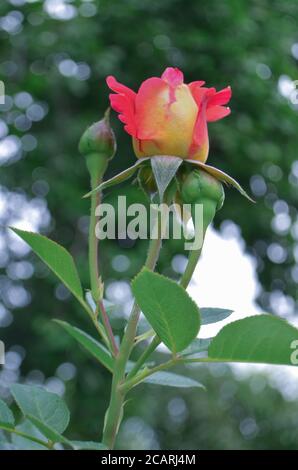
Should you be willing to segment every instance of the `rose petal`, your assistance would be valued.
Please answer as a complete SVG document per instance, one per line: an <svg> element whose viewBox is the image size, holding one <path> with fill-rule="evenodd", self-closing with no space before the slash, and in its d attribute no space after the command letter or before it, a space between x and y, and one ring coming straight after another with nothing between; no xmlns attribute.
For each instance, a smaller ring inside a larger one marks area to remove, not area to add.
<svg viewBox="0 0 298 470"><path fill-rule="evenodd" d="M206 113L206 117L208 122L213 122L221 119L227 116L231 113L231 111L229 107L219 106L214 106L210 108L207 108Z"/></svg>
<svg viewBox="0 0 298 470"><path fill-rule="evenodd" d="M136 137L137 133L137 127L135 117L135 105L136 93L132 90L124 85L120 84L113 76L109 76L106 81L110 89L118 94L111 94L109 95L111 106L115 111L119 113L119 119L126 124L124 128L130 135Z"/></svg>
<svg viewBox="0 0 298 470"><path fill-rule="evenodd" d="M184 79L184 75L183 74L178 68L168 67L164 72L161 77L162 79L172 87L176 87L182 84Z"/></svg>
<svg viewBox="0 0 298 470"><path fill-rule="evenodd" d="M207 108L217 105L224 105L228 103L230 101L232 93L231 88L230 86L227 87L217 92L210 98L209 97Z"/></svg>

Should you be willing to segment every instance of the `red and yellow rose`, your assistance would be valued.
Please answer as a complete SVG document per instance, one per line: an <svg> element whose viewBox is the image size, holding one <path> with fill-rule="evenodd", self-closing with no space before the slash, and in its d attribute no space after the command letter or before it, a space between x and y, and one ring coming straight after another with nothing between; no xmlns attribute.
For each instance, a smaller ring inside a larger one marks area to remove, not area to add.
<svg viewBox="0 0 298 470"><path fill-rule="evenodd" d="M227 87L220 91L205 87L203 81L196 81L188 84L184 83L183 73L178 68L167 68L161 77L153 77L146 80L142 83L137 93L119 82L112 76L107 77L107 84L114 93L110 95L111 107L119 114L119 118L124 124L125 131L132 136L135 153L138 158L148 157L156 155L173 155L185 159L197 160L204 163L207 159L209 150L209 144L207 123L221 119L230 113L230 108L225 106L231 98L231 88Z"/></svg>

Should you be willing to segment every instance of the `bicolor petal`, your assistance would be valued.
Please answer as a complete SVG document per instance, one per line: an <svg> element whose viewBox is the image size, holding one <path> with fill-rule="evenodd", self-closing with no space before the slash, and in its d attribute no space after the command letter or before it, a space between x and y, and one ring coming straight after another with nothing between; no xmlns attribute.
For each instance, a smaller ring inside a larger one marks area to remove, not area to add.
<svg viewBox="0 0 298 470"><path fill-rule="evenodd" d="M207 108L206 113L206 117L208 122L213 122L221 119L227 116L231 113L231 109L229 107L219 106L212 106L211 108Z"/></svg>
<svg viewBox="0 0 298 470"><path fill-rule="evenodd" d="M131 136L136 136L137 130L135 118L135 103L136 93L132 90L124 85L120 84L113 76L109 76L106 80L107 84L111 90L116 92L116 94L111 94L109 95L111 106L115 111L119 113L119 119L125 124L124 128Z"/></svg>
<svg viewBox="0 0 298 470"><path fill-rule="evenodd" d="M119 119L125 124L124 128L133 138L133 145L137 158L149 157L156 155L174 155L181 158L197 160L205 162L208 156L209 146L207 123L221 119L230 113L230 108L225 106L231 98L231 88L227 87L217 92L215 88L207 88L204 81L195 81L188 84L184 83L183 73L178 68L168 67L160 77L153 77L146 80L142 83L137 93L124 85L120 84L114 77L107 77L107 84L114 93L109 96L112 108L119 113Z"/></svg>

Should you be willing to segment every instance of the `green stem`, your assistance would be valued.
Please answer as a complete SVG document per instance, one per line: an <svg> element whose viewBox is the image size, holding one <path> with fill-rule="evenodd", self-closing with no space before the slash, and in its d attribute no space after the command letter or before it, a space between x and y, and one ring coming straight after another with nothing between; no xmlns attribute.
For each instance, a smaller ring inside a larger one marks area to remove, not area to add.
<svg viewBox="0 0 298 470"><path fill-rule="evenodd" d="M98 191L91 195L91 207L89 233L89 266L90 278L91 292L93 299L97 304L97 310L93 318L93 322L97 330L99 330L98 325L98 312L100 314L105 333L104 338L107 345L115 357L118 353L118 350L108 316L104 307L102 300L99 298L101 294L99 291L100 288L99 283L99 274L98 239L96 235L96 225L98 221L98 218L95 214L96 209L101 200L101 193ZM104 159L102 161L96 156L94 163L94 156L92 153L87 159L87 163L91 177L91 188L93 189L99 185L102 180L102 177L106 168L106 163Z"/></svg>
<svg viewBox="0 0 298 470"><path fill-rule="evenodd" d="M14 428L12 429L9 427L4 426L6 425L0 425L0 429L1 429L7 432L15 434L21 437L23 437L34 442L43 446L47 448L51 448L51 444L28 434L18 430Z"/></svg>
<svg viewBox="0 0 298 470"><path fill-rule="evenodd" d="M121 420L123 411L123 406L125 395L120 388L121 384L125 379L125 375L126 365L134 344L140 312L138 305L134 303L130 317L128 321L127 327L122 340L119 353L116 359L115 363L110 402L109 407L107 411L106 416L103 434L103 442L109 449L113 449L116 437ZM160 220L162 216L161 214L157 222L159 227L158 234L158 238L150 240L149 248L145 265L149 269L154 269L159 255L162 239Z"/></svg>
<svg viewBox="0 0 298 470"><path fill-rule="evenodd" d="M155 336L152 340L148 347L144 350L143 354L141 355L136 363L132 369L127 376L127 379L129 379L136 375L136 374L141 368L145 362L155 350L161 342L161 341L158 336Z"/></svg>
<svg viewBox="0 0 298 470"><path fill-rule="evenodd" d="M104 329L102 325L98 322L96 313L94 313L87 303L82 299L78 299L80 303L85 310L88 315L92 321L97 331L102 338L106 345L109 347L109 341L107 337Z"/></svg>
<svg viewBox="0 0 298 470"><path fill-rule="evenodd" d="M116 343L115 339L111 326L108 315L105 308L102 300L101 299L98 303L98 311L100 312L102 320L103 326L104 324L105 331L108 337L110 345L111 350L114 356L116 357L118 353L118 347Z"/></svg>
<svg viewBox="0 0 298 470"><path fill-rule="evenodd" d="M156 335L153 329L149 329L151 330L148 330L144 333L137 336L136 335L135 342L135 346L139 343Z"/></svg>
<svg viewBox="0 0 298 470"><path fill-rule="evenodd" d="M100 203L100 192L92 193L91 200L91 211L90 215L89 238L89 263L90 281L92 297L96 303L98 295L99 279L98 253L98 241L95 230L98 219L95 215L96 208ZM94 175L91 179L91 187L92 189L98 185L101 180L101 176L94 177Z"/></svg>
<svg viewBox="0 0 298 470"><path fill-rule="evenodd" d="M119 353L116 359L112 387L110 403L106 416L103 437L103 443L111 450L114 446L115 440L122 417L124 400L126 393L133 387L154 373L171 367L181 361L181 358L175 357L168 361L151 369L145 368L131 378L125 381L125 373L126 365L135 341L136 331L140 313L138 306L134 303L131 315L121 344ZM158 217L159 235L159 243L155 241L151 240L147 259L145 266L153 269L155 265L159 251L162 237L162 222L162 214ZM186 289L191 279L201 253L202 248L191 252L189 256L187 267L181 279L180 284ZM154 339L139 360L136 365L128 376L130 377L142 366L149 354L153 352L156 346L157 339ZM205 237L206 230L213 218L216 210L212 201L211 207L206 208L205 212L208 217L204 221L203 228Z"/></svg>
<svg viewBox="0 0 298 470"><path fill-rule="evenodd" d="M217 208L217 204L216 200L210 200L201 201L200 204L203 204L203 220L201 221L202 225L203 235L202 245L199 249L195 250L191 250L188 258L188 262L185 270L182 276L180 281L180 285L186 289L193 275L195 269L200 258L207 229L213 220L216 213ZM193 220L194 224L199 221L196 221L195 212L195 205L192 209ZM199 227L195 226L195 230L199 230Z"/></svg>
<svg viewBox="0 0 298 470"><path fill-rule="evenodd" d="M183 361L180 357L176 356L168 361L161 364L150 369L146 368L144 369L138 374L133 377L129 380L126 380L120 387L120 391L122 391L122 393L126 393L132 388L137 385L145 379L150 376L157 372L167 369L168 369L176 365L178 363Z"/></svg>
<svg viewBox="0 0 298 470"><path fill-rule="evenodd" d="M228 360L216 359L211 358L207 357L197 358L188 358L177 356L155 367L150 369L146 368L142 370L139 374L135 375L130 379L128 374L127 379L121 386L120 388L125 394L132 388L140 383L145 379L155 373L163 370L168 369L178 364L203 363L220 363L229 362Z"/></svg>
<svg viewBox="0 0 298 470"><path fill-rule="evenodd" d="M188 262L185 270L182 276L180 281L180 285L186 289L187 288L196 267L202 251L202 248L201 248L197 250L192 250L190 254L189 255Z"/></svg>

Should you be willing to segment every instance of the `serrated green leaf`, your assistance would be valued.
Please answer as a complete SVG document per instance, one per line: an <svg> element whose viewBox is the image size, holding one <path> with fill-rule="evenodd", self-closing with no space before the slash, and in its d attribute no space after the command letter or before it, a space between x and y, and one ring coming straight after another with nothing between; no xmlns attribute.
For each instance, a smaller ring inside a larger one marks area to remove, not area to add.
<svg viewBox="0 0 298 470"><path fill-rule="evenodd" d="M185 350L181 351L180 355L183 356L187 356L195 354L202 352L207 351L209 346L211 342L211 338L197 338L193 340L193 341Z"/></svg>
<svg viewBox="0 0 298 470"><path fill-rule="evenodd" d="M183 388L188 388L192 387L199 388L206 388L201 383L189 377L187 377L177 374L170 372L159 371L146 378L143 382L146 383L157 385L174 387Z"/></svg>
<svg viewBox="0 0 298 470"><path fill-rule="evenodd" d="M21 424L16 427L16 430L21 431L21 432L45 442L45 445L40 444L37 442L35 442L30 439L26 437L15 434L12 434L11 437L12 442L18 450L48 450L46 446L47 446L47 440L43 434L28 420L26 418Z"/></svg>
<svg viewBox="0 0 298 470"><path fill-rule="evenodd" d="M149 160L148 158L142 158L144 159L139 159L134 165L126 169L120 173L111 178L110 179L103 182L91 191L84 195L83 197L85 198L89 197L94 193L100 191L101 191L107 188L121 183L125 181L130 178L143 163Z"/></svg>
<svg viewBox="0 0 298 470"><path fill-rule="evenodd" d="M199 161L193 160L187 160L186 162L200 167L220 181L232 186L239 191L242 196L246 197L249 201L254 203L255 202L247 193L236 180L229 175L224 172L223 171Z"/></svg>
<svg viewBox="0 0 298 470"><path fill-rule="evenodd" d="M234 311L229 309L213 308L200 308L201 320L201 325L205 325L215 323L223 320L230 316L233 312Z"/></svg>
<svg viewBox="0 0 298 470"><path fill-rule="evenodd" d="M176 174L178 169L183 161L181 158L170 156L162 155L164 156L157 156L151 157L151 165L152 169L159 192L160 202L164 201L163 200L164 193L173 178Z"/></svg>
<svg viewBox="0 0 298 470"><path fill-rule="evenodd" d="M77 450L107 450L107 448L104 444L96 442L90 441L71 441L71 443L74 449Z"/></svg>
<svg viewBox="0 0 298 470"><path fill-rule="evenodd" d="M56 318L55 322L59 325L64 328L64 330L83 346L84 349L86 350L103 365L112 372L114 365L114 361L108 350L100 343L88 334L76 327L75 327L64 321L58 320Z"/></svg>
<svg viewBox="0 0 298 470"><path fill-rule="evenodd" d="M63 433L69 422L69 411L64 401L56 394L45 390L36 386L17 384L13 384L11 388L12 395L25 417L28 417L32 422L32 419L39 421L53 430L58 433Z"/></svg>
<svg viewBox="0 0 298 470"><path fill-rule="evenodd" d="M295 351L298 347L298 329L288 323L283 319L270 315L258 315L236 321L225 326L212 341L208 350L208 357L213 360L220 361L245 362L255 363L276 364L293 365L293 359L297 358Z"/></svg>
<svg viewBox="0 0 298 470"><path fill-rule="evenodd" d="M200 315L198 307L183 288L173 281L161 275L152 272L147 269L143 269L132 282L132 290L138 304L149 322L161 340L174 354L186 348L193 340L197 336L200 326Z"/></svg>
<svg viewBox="0 0 298 470"><path fill-rule="evenodd" d="M24 231L16 228L10 228L19 236L21 237L42 260L56 275L65 285L70 291L80 302L84 301L82 288L78 273L73 259L69 252L64 248L55 242L42 235L36 233Z"/></svg>
<svg viewBox="0 0 298 470"><path fill-rule="evenodd" d="M8 406L4 401L0 399L0 425L4 425L6 427L11 428L13 429L15 421L14 416L12 412Z"/></svg>

